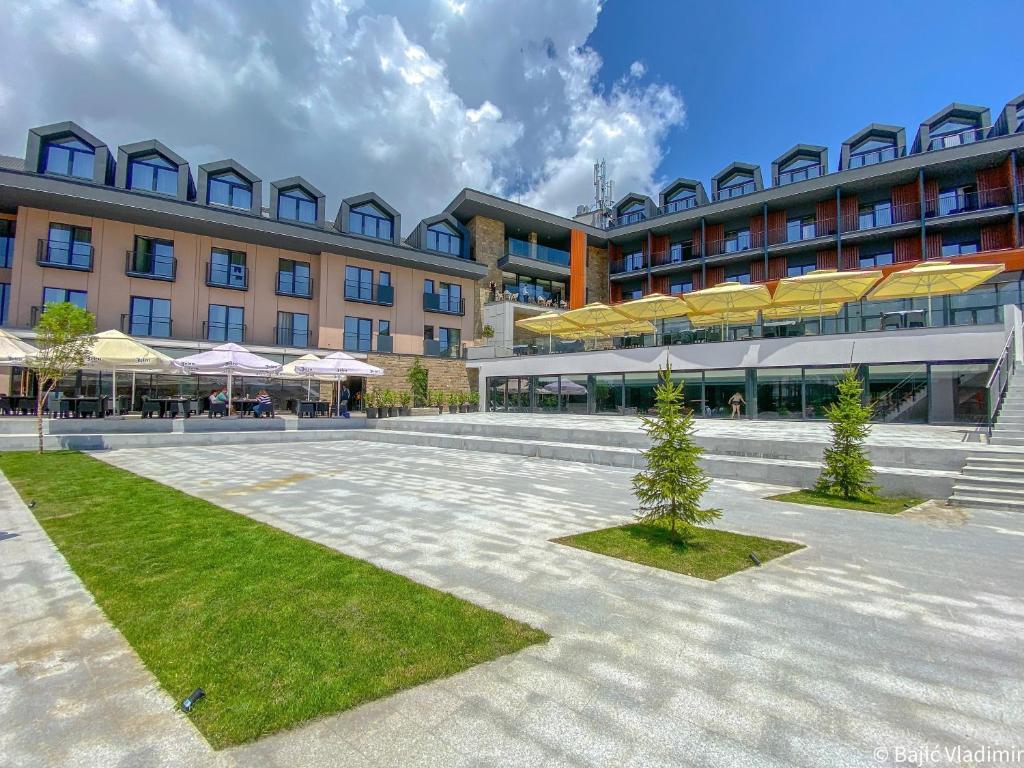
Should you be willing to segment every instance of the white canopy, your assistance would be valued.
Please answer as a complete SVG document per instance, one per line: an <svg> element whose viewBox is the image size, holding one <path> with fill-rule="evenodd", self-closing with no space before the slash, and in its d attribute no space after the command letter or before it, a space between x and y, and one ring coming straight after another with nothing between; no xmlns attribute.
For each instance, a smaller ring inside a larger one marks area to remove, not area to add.
<svg viewBox="0 0 1024 768"><path fill-rule="evenodd" d="M25 361L26 358L38 352L36 348L4 330L0 328L0 364L19 364Z"/></svg>
<svg viewBox="0 0 1024 768"><path fill-rule="evenodd" d="M297 374L333 378L337 383L337 407L340 414L341 389L340 382L348 376L360 376L367 377L384 375L382 369L355 358L343 352L335 352L319 360L305 362L295 361L294 370Z"/></svg>
<svg viewBox="0 0 1024 768"><path fill-rule="evenodd" d="M226 343L204 352L174 360L173 364L184 372L190 374L212 375L223 374L227 375L228 403L229 412L231 407L233 375L238 374L245 375L268 376L278 373L283 368L281 364L259 356L234 343Z"/></svg>

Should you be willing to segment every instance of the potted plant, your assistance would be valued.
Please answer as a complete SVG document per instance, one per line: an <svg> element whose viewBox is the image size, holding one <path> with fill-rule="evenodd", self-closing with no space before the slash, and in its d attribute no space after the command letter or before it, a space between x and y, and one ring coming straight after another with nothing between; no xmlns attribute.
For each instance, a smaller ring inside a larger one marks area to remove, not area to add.
<svg viewBox="0 0 1024 768"><path fill-rule="evenodd" d="M470 409L469 402L469 393L463 392L459 392L459 409L460 413L468 413Z"/></svg>
<svg viewBox="0 0 1024 768"><path fill-rule="evenodd" d="M382 390L381 397L381 405L382 411L381 415L389 417L393 415L392 411L394 400L394 393L390 390Z"/></svg>
<svg viewBox="0 0 1024 768"><path fill-rule="evenodd" d="M400 395L396 390L388 390L389 394L389 400L388 404L389 408L389 416L396 417L401 414Z"/></svg>
<svg viewBox="0 0 1024 768"><path fill-rule="evenodd" d="M460 398L460 393L456 392L450 392L447 396L448 409L450 414L454 414L458 413Z"/></svg>
<svg viewBox="0 0 1024 768"><path fill-rule="evenodd" d="M412 416L412 393L408 391L400 393L399 400L401 407L400 415L405 416Z"/></svg>
<svg viewBox="0 0 1024 768"><path fill-rule="evenodd" d="M468 408L469 412L479 412L479 392L473 391L468 394Z"/></svg>
<svg viewBox="0 0 1024 768"><path fill-rule="evenodd" d="M388 402L387 390L381 390L377 392L377 396L378 418L385 418L389 415L387 402Z"/></svg>
<svg viewBox="0 0 1024 768"><path fill-rule="evenodd" d="M485 324L481 331L481 337L485 340L485 344L490 344L495 334L493 327L489 324Z"/></svg>
<svg viewBox="0 0 1024 768"><path fill-rule="evenodd" d="M378 419L378 405L379 397L378 392L375 390L367 393L365 397L365 405L366 415L368 419Z"/></svg>
<svg viewBox="0 0 1024 768"><path fill-rule="evenodd" d="M445 400L445 396L443 392L439 390L434 390L430 392L429 398L430 400L430 405L437 408L439 414L442 414L444 410Z"/></svg>

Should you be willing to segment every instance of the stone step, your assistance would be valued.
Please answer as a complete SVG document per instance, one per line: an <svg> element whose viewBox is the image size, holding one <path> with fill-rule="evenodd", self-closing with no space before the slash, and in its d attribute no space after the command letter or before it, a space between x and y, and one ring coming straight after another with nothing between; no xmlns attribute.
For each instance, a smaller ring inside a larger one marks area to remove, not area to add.
<svg viewBox="0 0 1024 768"><path fill-rule="evenodd" d="M961 478L954 485L954 494L960 494L972 496L982 496L990 498L998 498L1014 500L1019 500L1024 504L1024 488L998 485L987 480L980 482L974 482Z"/></svg>
<svg viewBox="0 0 1024 768"><path fill-rule="evenodd" d="M1003 478L1009 480L1018 480L1024 484L1024 465L1011 466L1003 465L991 465L967 463L962 471L962 475L966 477L989 478Z"/></svg>
<svg viewBox="0 0 1024 768"><path fill-rule="evenodd" d="M957 492L949 499L950 503L969 508L1019 512L1024 513L1024 501L995 498L985 495L969 494L962 492Z"/></svg>
<svg viewBox="0 0 1024 768"><path fill-rule="evenodd" d="M994 434L990 440L990 445L1003 446L1024 446L1024 436L1018 437L1010 435L1011 436L1003 436Z"/></svg>
<svg viewBox="0 0 1024 768"><path fill-rule="evenodd" d="M956 482L954 488L970 486L990 488L994 491L998 489L1009 491L1024 492L1024 476L1007 476L970 472L965 472Z"/></svg>

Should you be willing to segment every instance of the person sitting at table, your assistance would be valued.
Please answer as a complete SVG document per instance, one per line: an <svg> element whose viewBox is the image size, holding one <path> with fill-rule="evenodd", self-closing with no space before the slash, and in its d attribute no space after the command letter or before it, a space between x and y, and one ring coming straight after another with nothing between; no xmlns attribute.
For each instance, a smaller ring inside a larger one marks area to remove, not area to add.
<svg viewBox="0 0 1024 768"><path fill-rule="evenodd" d="M212 415L215 406L224 406L226 413L226 408L228 401L227 391L223 389L213 388L208 398L209 402L209 409Z"/></svg>
<svg viewBox="0 0 1024 768"><path fill-rule="evenodd" d="M255 404L253 406L253 415L258 418L265 414L270 415L273 409L272 402L268 392L262 388L257 395Z"/></svg>

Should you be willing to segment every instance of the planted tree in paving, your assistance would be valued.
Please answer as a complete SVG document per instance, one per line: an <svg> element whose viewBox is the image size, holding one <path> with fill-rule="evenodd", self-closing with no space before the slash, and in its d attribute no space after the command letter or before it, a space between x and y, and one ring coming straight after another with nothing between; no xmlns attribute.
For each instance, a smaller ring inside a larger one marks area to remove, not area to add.
<svg viewBox="0 0 1024 768"><path fill-rule="evenodd" d="M420 358L416 357L407 374L407 380L411 386L413 399L413 405L419 407L428 405L428 370L422 366Z"/></svg>
<svg viewBox="0 0 1024 768"><path fill-rule="evenodd" d="M660 371L660 381L655 391L656 403L656 416L643 418L643 427L651 439L652 446L643 453L648 467L633 477L633 488L639 502L637 517L641 522L650 523L668 521L670 525L670 537L675 540L685 539L691 526L711 522L721 516L721 510L702 508L700 501L711 482L698 463L704 451L694 440L694 421L691 412L684 407L684 386L682 381L677 385L671 382L671 368Z"/></svg>
<svg viewBox="0 0 1024 768"><path fill-rule="evenodd" d="M863 404L863 384L851 368L838 383L838 400L826 408L826 415L829 421L832 438L831 445L824 450L824 467L815 489L822 493L837 494L849 499L872 497L877 489L870 483L874 473L864 445L870 430L871 406Z"/></svg>
<svg viewBox="0 0 1024 768"><path fill-rule="evenodd" d="M35 327L36 339L40 351L33 359L32 364L37 376L37 419L38 451L42 454L44 445L43 428L43 410L49 394L53 392L60 380L81 368L85 363L95 329L95 318L90 312L69 302L55 302L47 304Z"/></svg>

